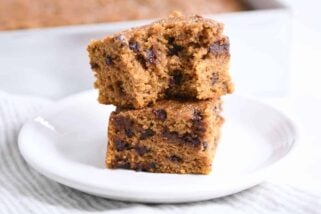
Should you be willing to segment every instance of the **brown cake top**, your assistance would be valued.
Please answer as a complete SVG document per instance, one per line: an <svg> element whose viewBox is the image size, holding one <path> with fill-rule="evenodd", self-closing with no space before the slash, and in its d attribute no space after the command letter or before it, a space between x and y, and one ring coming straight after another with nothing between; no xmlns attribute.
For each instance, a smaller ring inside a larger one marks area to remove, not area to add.
<svg viewBox="0 0 321 214"><path fill-rule="evenodd" d="M128 44L127 38L128 38L142 34L149 34L166 33L167 29L175 27L182 28L186 27L193 28L207 28L217 29L213 33L216 35L221 35L224 29L224 24L211 19L205 18L199 15L187 16L182 15L180 12L174 11L169 17L159 20L147 25L136 27L131 28L127 30L105 37L104 40L118 39L120 43ZM97 40L93 40L94 43Z"/></svg>
<svg viewBox="0 0 321 214"><path fill-rule="evenodd" d="M140 27L133 28L107 37L102 40L96 40L91 42L88 47L91 68L95 71L96 78L95 87L99 89L99 102L128 108L141 108L163 99L175 99L183 97L200 100L220 97L233 91L233 85L228 71L230 55L228 37L223 34L223 24L197 15L193 16L183 16L176 12L168 18Z"/></svg>

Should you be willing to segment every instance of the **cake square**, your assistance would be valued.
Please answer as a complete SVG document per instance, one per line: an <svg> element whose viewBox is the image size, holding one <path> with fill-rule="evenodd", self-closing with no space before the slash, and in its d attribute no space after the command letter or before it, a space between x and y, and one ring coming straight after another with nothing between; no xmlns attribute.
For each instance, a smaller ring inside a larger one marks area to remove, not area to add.
<svg viewBox="0 0 321 214"><path fill-rule="evenodd" d="M118 108L110 115L108 131L108 145L106 159L106 164L108 168L113 168L132 169L138 171L156 172L165 173L175 173L208 174L211 170L212 162L220 134L220 128L223 122L223 118L219 114L221 110L221 101L218 99L210 99L212 100L198 101L162 100L153 106L132 110Z"/></svg>
<svg viewBox="0 0 321 214"><path fill-rule="evenodd" d="M186 17L175 15L148 25L132 29L113 35L108 36L101 40L92 41L87 48L90 59L90 64L96 76L95 86L99 91L99 102L105 104L113 104L120 107L133 108L141 108L153 104L162 99L190 98L199 100L206 99L214 99L233 91L233 85L228 70L230 58L229 45L229 38L223 34L223 24L197 16Z"/></svg>

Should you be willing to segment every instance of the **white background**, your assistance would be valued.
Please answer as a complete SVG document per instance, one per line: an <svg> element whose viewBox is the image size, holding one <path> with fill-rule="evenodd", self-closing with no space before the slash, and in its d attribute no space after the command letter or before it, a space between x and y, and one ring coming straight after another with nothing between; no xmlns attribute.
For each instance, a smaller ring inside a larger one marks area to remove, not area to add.
<svg viewBox="0 0 321 214"><path fill-rule="evenodd" d="M279 108L295 120L300 129L301 135L301 149L294 161L287 169L287 173L273 179L277 182L290 183L320 194L321 190L321 133L320 129L321 113L321 41L321 1L315 0L283 0L292 8L293 14L293 41L291 49L291 89L289 95L285 97L260 98ZM9 76L11 72L0 72L1 80L7 79L9 85L13 85L18 88L22 86L13 81L17 78L13 75ZM27 75L23 78L35 78L35 81L42 81L36 75L30 76ZM0 90L4 88L0 84Z"/></svg>

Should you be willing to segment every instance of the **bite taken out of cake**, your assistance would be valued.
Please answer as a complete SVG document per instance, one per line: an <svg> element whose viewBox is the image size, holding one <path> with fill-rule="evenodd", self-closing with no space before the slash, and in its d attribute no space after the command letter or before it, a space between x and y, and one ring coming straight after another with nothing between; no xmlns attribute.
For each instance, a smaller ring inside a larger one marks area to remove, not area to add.
<svg viewBox="0 0 321 214"><path fill-rule="evenodd" d="M95 40L90 43L87 50L90 58L90 64L96 76L95 86L99 91L99 102L105 104L113 104L119 107L140 108L153 104L160 100L167 99L185 98L201 100L208 99L214 99L233 91L233 85L228 71L230 58L229 43L228 37L223 34L223 24L200 16L187 17L176 14L166 19L161 20L148 25L132 29L108 36L101 40Z"/></svg>

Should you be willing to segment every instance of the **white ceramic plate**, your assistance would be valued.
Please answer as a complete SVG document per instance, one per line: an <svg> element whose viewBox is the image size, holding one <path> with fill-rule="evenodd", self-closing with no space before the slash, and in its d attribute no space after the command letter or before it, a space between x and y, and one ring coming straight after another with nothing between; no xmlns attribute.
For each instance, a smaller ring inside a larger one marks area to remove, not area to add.
<svg viewBox="0 0 321 214"><path fill-rule="evenodd" d="M97 94L93 91L89 91L64 99L55 105L45 114L27 123L21 131L19 138L19 147L22 155L29 164L43 175L58 182L82 191L92 194L114 199L144 202L166 203L198 201L229 195L253 186L263 181L272 167L290 153L297 139L296 129L289 119L276 110L264 104L254 100L234 95L225 98L224 109L224 116L226 120L223 128L221 141L219 145L213 171L210 175L194 175L160 174L137 172L126 170L110 170L104 168L104 158L107 139L106 132L109 113L113 110L112 106L99 105L96 100Z"/></svg>

